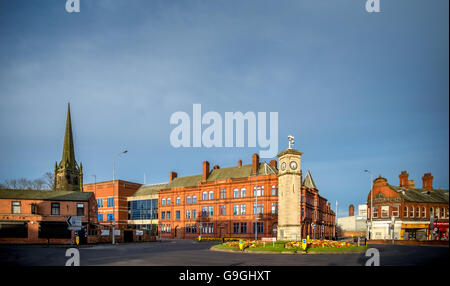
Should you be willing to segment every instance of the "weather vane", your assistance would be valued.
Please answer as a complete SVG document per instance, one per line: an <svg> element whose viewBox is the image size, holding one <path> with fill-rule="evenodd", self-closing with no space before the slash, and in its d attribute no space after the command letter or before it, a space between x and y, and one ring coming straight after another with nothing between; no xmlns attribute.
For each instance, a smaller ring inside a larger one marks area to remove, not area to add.
<svg viewBox="0 0 450 286"><path fill-rule="evenodd" d="M288 149L292 149L292 145L294 145L295 141L294 142L294 137L291 135L288 136L288 142L289 140L288 145L289 143Z"/></svg>

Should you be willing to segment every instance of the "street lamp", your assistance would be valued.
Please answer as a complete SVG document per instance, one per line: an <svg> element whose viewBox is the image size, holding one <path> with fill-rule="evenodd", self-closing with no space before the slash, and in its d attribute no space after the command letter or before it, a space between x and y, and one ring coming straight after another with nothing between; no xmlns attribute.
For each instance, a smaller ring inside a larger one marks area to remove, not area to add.
<svg viewBox="0 0 450 286"><path fill-rule="evenodd" d="M371 196L370 216L370 222L369 235L369 239L373 238L372 237L373 219L373 189L373 177L372 173L368 170L364 170L364 172L368 173L370 175L371 181L371 186L370 190Z"/></svg>
<svg viewBox="0 0 450 286"><path fill-rule="evenodd" d="M391 227L392 235L392 244L394 244L394 239L395 239L394 235L395 227L395 218L393 215L391 219L392 221Z"/></svg>
<svg viewBox="0 0 450 286"><path fill-rule="evenodd" d="M128 152L126 149L115 156L113 160L113 213L112 232L112 244L115 244L115 217L116 219L115 212L115 159L119 157L122 154L124 154Z"/></svg>

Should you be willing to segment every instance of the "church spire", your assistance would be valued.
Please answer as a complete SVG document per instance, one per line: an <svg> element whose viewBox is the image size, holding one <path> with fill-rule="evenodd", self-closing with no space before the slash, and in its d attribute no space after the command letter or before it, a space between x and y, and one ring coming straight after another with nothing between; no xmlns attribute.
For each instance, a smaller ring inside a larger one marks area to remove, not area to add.
<svg viewBox="0 0 450 286"><path fill-rule="evenodd" d="M67 114L66 125L64 141L63 152L62 156L61 165L63 167L70 167L74 168L76 165L74 150L73 138L72 131L71 120L70 107L70 103L68 103L68 109Z"/></svg>

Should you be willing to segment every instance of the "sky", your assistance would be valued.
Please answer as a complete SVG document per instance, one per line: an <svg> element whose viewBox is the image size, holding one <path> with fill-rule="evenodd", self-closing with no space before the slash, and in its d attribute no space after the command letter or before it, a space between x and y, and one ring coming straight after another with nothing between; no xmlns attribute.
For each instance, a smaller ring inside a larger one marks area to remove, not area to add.
<svg viewBox="0 0 450 286"><path fill-rule="evenodd" d="M390 184L399 185L399 173L405 169L421 188L423 173L431 172L434 176L433 187L449 189L449 2L445 0L380 0L381 13L367 13L364 0L287 0L275 1L253 0L171 0L80 0L80 13L66 13L64 0L0 0L0 181L22 177L33 179L53 170L55 161L61 161L67 105L70 101L76 160L83 163L84 182L111 180L114 158L118 179L141 183L168 182L170 170L181 176L201 174L203 160L222 167L235 166L240 158L245 165L251 163L251 155L260 151L260 147L208 148L174 148L168 139L175 126L168 121L174 112L183 111L192 116L193 104L201 104L203 113L213 111L224 116L225 112L278 112L278 152L288 147L287 135L295 136L295 148L303 152L301 166L303 173L310 170L321 195L330 201L333 209L338 200L338 216L346 216L349 205L366 203L371 181L367 168L376 177L381 174ZM125 148L128 154L116 157Z"/></svg>

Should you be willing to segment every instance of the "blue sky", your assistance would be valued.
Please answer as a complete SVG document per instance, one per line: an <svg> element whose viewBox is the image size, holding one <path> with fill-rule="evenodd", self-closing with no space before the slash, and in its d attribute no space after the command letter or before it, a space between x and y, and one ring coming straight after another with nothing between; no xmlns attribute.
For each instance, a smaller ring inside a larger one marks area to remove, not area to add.
<svg viewBox="0 0 450 286"><path fill-rule="evenodd" d="M94 173L99 181L112 179L112 158L124 148L130 151L118 160L118 174L121 179L143 183L145 172L148 183L167 182L172 169L181 176L200 174L204 159L223 167L235 165L240 158L246 165L260 148L172 148L168 138L174 126L169 124L170 115L178 110L192 114L192 104L200 103L204 112L275 112L279 113L279 152L287 147L287 135L292 134L296 140L295 148L303 152L302 170L310 170L321 194L334 204L338 200L340 215L346 214L348 205L365 202L370 186L369 176L361 170L370 169L375 176L382 175L392 184L398 185L400 172L406 169L419 187L424 173L433 172L434 186L448 189L449 157L449 74L448 1L381 0L381 13L366 13L365 0L199 1L137 1L81 0L81 12L68 14L63 0L44 1L0 0L0 128L2 136L0 152L0 180L22 177L33 179L53 170L54 162L61 159L67 102L70 102L77 160L83 163L86 183L94 182Z"/></svg>

